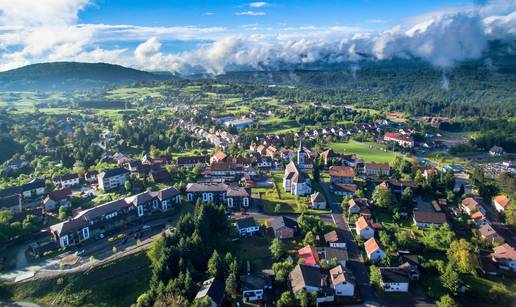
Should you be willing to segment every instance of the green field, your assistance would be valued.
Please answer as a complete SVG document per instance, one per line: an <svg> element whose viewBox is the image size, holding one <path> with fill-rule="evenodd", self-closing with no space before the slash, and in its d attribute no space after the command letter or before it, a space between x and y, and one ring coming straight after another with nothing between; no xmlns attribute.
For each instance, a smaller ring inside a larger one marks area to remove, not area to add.
<svg viewBox="0 0 516 307"><path fill-rule="evenodd" d="M349 154L354 154L367 162L376 162L381 163L385 162L392 163L397 155L398 154L390 151L384 151L384 146L373 142L361 143L352 140L346 143L334 143L329 145L334 151L338 153Z"/></svg>
<svg viewBox="0 0 516 307"><path fill-rule="evenodd" d="M138 296L147 289L151 276L150 263L145 253L139 253L95 268L87 272L72 274L58 278L46 279L13 284L4 282L0 286L0 301L27 301L46 306L129 306L135 302Z"/></svg>

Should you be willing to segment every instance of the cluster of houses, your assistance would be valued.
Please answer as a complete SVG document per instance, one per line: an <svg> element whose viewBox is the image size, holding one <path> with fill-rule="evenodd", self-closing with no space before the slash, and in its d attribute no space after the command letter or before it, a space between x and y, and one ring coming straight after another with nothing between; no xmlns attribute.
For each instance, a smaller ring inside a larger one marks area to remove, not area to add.
<svg viewBox="0 0 516 307"><path fill-rule="evenodd" d="M215 129L213 128L207 129L186 121L180 119L179 123L179 127L188 131L198 138L212 144L217 147L225 149L230 143L236 143L237 137L227 131L220 129ZM240 123L236 122L233 124L241 125L245 125L245 122Z"/></svg>

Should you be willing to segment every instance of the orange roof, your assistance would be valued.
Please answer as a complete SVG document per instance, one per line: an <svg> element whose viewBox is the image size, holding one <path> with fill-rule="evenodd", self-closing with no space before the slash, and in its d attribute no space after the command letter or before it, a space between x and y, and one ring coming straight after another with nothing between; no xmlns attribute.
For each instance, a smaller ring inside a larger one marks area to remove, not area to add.
<svg viewBox="0 0 516 307"><path fill-rule="evenodd" d="M355 224L356 225L356 229L359 231L368 227L369 227L369 225L368 223L362 215L361 217L359 217Z"/></svg>
<svg viewBox="0 0 516 307"><path fill-rule="evenodd" d="M225 153L221 151L218 152L213 155L214 159L215 158L219 161L223 160L227 157Z"/></svg>
<svg viewBox="0 0 516 307"><path fill-rule="evenodd" d="M498 195L493 198L493 202L494 201L499 204L499 205L505 209L510 203L511 201L504 195Z"/></svg>
<svg viewBox="0 0 516 307"><path fill-rule="evenodd" d="M386 170L390 170L390 167L388 163L378 163L372 162L370 163L366 163L366 169L371 169Z"/></svg>
<svg viewBox="0 0 516 307"><path fill-rule="evenodd" d="M482 212L478 211L474 213L471 216L472 219L475 220L481 220L485 218L484 214Z"/></svg>
<svg viewBox="0 0 516 307"><path fill-rule="evenodd" d="M355 175L353 168L346 166L331 166L329 169L329 174L330 176L341 177L354 177Z"/></svg>
<svg viewBox="0 0 516 307"><path fill-rule="evenodd" d="M305 265L311 266L315 266L319 265L320 260L318 254L316 250L313 246L308 245L298 250L299 258L304 259Z"/></svg>
<svg viewBox="0 0 516 307"><path fill-rule="evenodd" d="M516 261L516 251L513 247L506 243L504 244L494 248L493 249L494 252L491 254L495 261L500 262Z"/></svg>
<svg viewBox="0 0 516 307"><path fill-rule="evenodd" d="M381 249L378 243L374 237L372 238L371 238L364 243L364 247L365 249L367 254L369 255L376 251L376 250Z"/></svg>

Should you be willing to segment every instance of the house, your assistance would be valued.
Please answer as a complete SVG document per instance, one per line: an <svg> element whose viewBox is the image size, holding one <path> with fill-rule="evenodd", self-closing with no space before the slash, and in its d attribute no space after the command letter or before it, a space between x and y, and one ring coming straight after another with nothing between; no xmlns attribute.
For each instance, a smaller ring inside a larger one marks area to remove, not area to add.
<svg viewBox="0 0 516 307"><path fill-rule="evenodd" d="M356 192L358 188L357 189L357 185L353 184L335 184L331 186L332 189L334 194L346 196L346 195L353 196Z"/></svg>
<svg viewBox="0 0 516 307"><path fill-rule="evenodd" d="M367 176L389 176L390 172L390 167L388 163L376 163L373 162L369 163L365 163L365 167L364 171Z"/></svg>
<svg viewBox="0 0 516 307"><path fill-rule="evenodd" d="M341 158L341 156L335 153L332 149L330 149L323 151L321 154L322 160L325 166L329 165L333 160L340 160Z"/></svg>
<svg viewBox="0 0 516 307"><path fill-rule="evenodd" d="M384 135L383 140L386 142L394 142L398 144L399 146L404 147L410 148L414 147L414 140L412 137L398 133L386 132Z"/></svg>
<svg viewBox="0 0 516 307"><path fill-rule="evenodd" d="M483 225L483 224L487 223L487 220L485 215L481 212L480 211L476 211L470 216L473 221L474 221L477 226Z"/></svg>
<svg viewBox="0 0 516 307"><path fill-rule="evenodd" d="M478 229L480 236L489 243L492 244L501 244L505 243L505 241L493 228L489 223L484 223L479 226Z"/></svg>
<svg viewBox="0 0 516 307"><path fill-rule="evenodd" d="M370 219L372 214L369 208L368 198L353 198L355 199L350 199L348 202L349 207L348 208L348 213L349 215L358 214L368 220Z"/></svg>
<svg viewBox="0 0 516 307"><path fill-rule="evenodd" d="M470 215L475 212L479 211L483 213L485 216L485 209L481 206L477 200L471 197L469 197L464 199L461 203L461 208L466 214Z"/></svg>
<svg viewBox="0 0 516 307"><path fill-rule="evenodd" d="M324 235L325 242L331 247L335 248L346 249L345 232L341 229L339 228L337 229L329 232Z"/></svg>
<svg viewBox="0 0 516 307"><path fill-rule="evenodd" d="M505 155L505 152L503 148L498 146L493 146L489 151L489 155L493 157L499 157Z"/></svg>
<svg viewBox="0 0 516 307"><path fill-rule="evenodd" d="M511 246L507 243L504 244L497 247L493 248L493 253L491 253L492 260L502 269L516 271L516 250Z"/></svg>
<svg viewBox="0 0 516 307"><path fill-rule="evenodd" d="M326 199L322 193L320 192L314 192L310 197L310 203L309 207L313 209L326 209L327 205L327 203Z"/></svg>
<svg viewBox="0 0 516 307"><path fill-rule="evenodd" d="M354 296L354 292L356 283L353 275L351 271L340 265L330 270L329 273L331 280L331 286L334 290L336 296Z"/></svg>
<svg viewBox="0 0 516 307"><path fill-rule="evenodd" d="M381 286L385 292L408 292L410 279L407 270L397 267L381 267L379 268L381 275Z"/></svg>
<svg viewBox="0 0 516 307"><path fill-rule="evenodd" d="M301 196L306 195L311 193L310 179L308 175L303 171L304 167L304 155L302 151L298 151L298 164L292 161L286 166L283 181L283 187L286 192L289 192L294 195Z"/></svg>
<svg viewBox="0 0 516 307"><path fill-rule="evenodd" d="M172 181L172 178L170 174L165 168L159 167L160 168L152 169L150 172L150 176L153 182L156 183L168 182Z"/></svg>
<svg viewBox="0 0 516 307"><path fill-rule="evenodd" d="M253 217L245 217L247 218L243 218L236 220L235 224L238 232L240 236L252 236L260 230L260 226L258 225Z"/></svg>
<svg viewBox="0 0 516 307"><path fill-rule="evenodd" d="M23 199L24 198L31 198L44 195L46 191L45 180L41 179L33 179L28 182L28 183L24 184L21 186Z"/></svg>
<svg viewBox="0 0 516 307"><path fill-rule="evenodd" d="M210 158L210 162L211 164L219 162L224 162L227 156L224 152L220 151L218 151Z"/></svg>
<svg viewBox="0 0 516 307"><path fill-rule="evenodd" d="M304 260L304 265L310 266L319 267L320 263L319 254L318 256L317 250L312 246L308 245L298 250L298 252L299 258Z"/></svg>
<svg viewBox="0 0 516 307"><path fill-rule="evenodd" d="M421 228L427 228L433 225L439 227L447 223L446 216L444 213L438 212L431 212L415 211L413 214L413 220L416 227Z"/></svg>
<svg viewBox="0 0 516 307"><path fill-rule="evenodd" d="M124 168L116 168L112 169L109 169L102 172L97 176L99 189L103 191L108 191L124 186L125 182L129 177L129 171Z"/></svg>
<svg viewBox="0 0 516 307"><path fill-rule="evenodd" d="M241 119L236 119L229 121L225 122L224 125L229 128L230 127L234 127L239 130L244 128L252 126L254 123L255 122L251 119L245 118Z"/></svg>
<svg viewBox="0 0 516 307"><path fill-rule="evenodd" d="M381 260L385 257L385 253L383 249L380 246L374 237L372 237L364 243L365 250L368 258L371 262L375 263L380 261Z"/></svg>
<svg viewBox="0 0 516 307"><path fill-rule="evenodd" d="M21 212L22 212L22 198L21 194L9 194L11 195L6 195L4 196L0 195L0 210L6 210L12 213L13 214L17 214Z"/></svg>
<svg viewBox="0 0 516 307"><path fill-rule="evenodd" d="M289 279L292 289L292 290L296 297L300 290L304 290L308 293L318 292L322 290L323 285L324 281L321 273L320 268L301 264L298 264L289 274Z"/></svg>
<svg viewBox="0 0 516 307"><path fill-rule="evenodd" d="M200 165L204 165L208 164L209 160L210 160L208 156L186 156L184 157L178 157L177 160L177 166L179 167L192 168L200 164Z"/></svg>
<svg viewBox="0 0 516 307"><path fill-rule="evenodd" d="M61 206L68 207L71 203L70 204L70 199L72 195L72 191L70 187L59 190L51 191L43 201L43 207L47 213L48 212L53 211L57 209Z"/></svg>
<svg viewBox="0 0 516 307"><path fill-rule="evenodd" d="M211 201L216 204L225 204L229 209L242 208L246 208L250 206L250 189L226 184L224 183L213 183L209 182L207 183L189 183L186 188L187 200L191 202L194 202L200 199L204 202Z"/></svg>
<svg viewBox="0 0 516 307"><path fill-rule="evenodd" d="M94 183L98 182L98 177L97 179L98 173L95 169L94 171L86 172L84 176L85 177L85 181L91 184Z"/></svg>
<svg viewBox="0 0 516 307"><path fill-rule="evenodd" d="M272 158L273 160L276 157L278 150L277 148L273 146L269 146L266 150L266 156L268 156Z"/></svg>
<svg viewBox="0 0 516 307"><path fill-rule="evenodd" d="M338 263L344 267L346 267L346 264L349 258L348 253L346 249L329 247L318 248L319 258L319 259L323 260L330 261L336 260L337 262Z"/></svg>
<svg viewBox="0 0 516 307"><path fill-rule="evenodd" d="M271 169L273 166L274 162L272 158L267 156L258 156L256 159L256 167L260 169Z"/></svg>
<svg viewBox="0 0 516 307"><path fill-rule="evenodd" d="M347 166L331 166L329 169L330 183L333 184L351 184L353 183L353 179L355 175L355 171L351 167Z"/></svg>
<svg viewBox="0 0 516 307"><path fill-rule="evenodd" d="M240 285L241 285L243 301L246 302L253 302L265 300L269 291L270 293L272 289L272 280L270 276L263 273L258 273L260 274L244 275L240 276Z"/></svg>
<svg viewBox="0 0 516 307"><path fill-rule="evenodd" d="M195 300L200 300L202 301L207 300L211 307L221 306L224 299L225 293L225 283L215 278L211 278L203 282L201 288L195 296Z"/></svg>
<svg viewBox="0 0 516 307"><path fill-rule="evenodd" d="M76 174L67 174L67 175L56 177L52 179L54 184L57 186L59 186L63 189L75 186L79 184L79 176Z"/></svg>
<svg viewBox="0 0 516 307"><path fill-rule="evenodd" d="M58 241L62 248L79 244L86 240L109 231L119 228L133 222L141 221L142 219L156 211L167 211L174 205L180 205L180 193L175 189L170 187L162 190L153 192L149 191L132 196L108 202L80 212L72 218L66 221L51 226L50 231L54 241Z"/></svg>
<svg viewBox="0 0 516 307"><path fill-rule="evenodd" d="M373 237L374 235L374 230L371 226L363 216L362 216L358 218L358 219L355 223L356 228L355 229L356 233L365 239L369 239Z"/></svg>
<svg viewBox="0 0 516 307"><path fill-rule="evenodd" d="M298 229L298 223L294 220L288 217L284 216L280 216L278 217L274 217L269 223L274 233L274 236L279 239L289 239L293 237L297 233Z"/></svg>
<svg viewBox="0 0 516 307"><path fill-rule="evenodd" d="M505 211L505 210L511 203L511 201L507 196L503 195L498 195L492 198L492 202L497 211L501 213Z"/></svg>
<svg viewBox="0 0 516 307"><path fill-rule="evenodd" d="M260 145L256 148L256 152L263 156L267 153L266 152L267 146L261 145Z"/></svg>

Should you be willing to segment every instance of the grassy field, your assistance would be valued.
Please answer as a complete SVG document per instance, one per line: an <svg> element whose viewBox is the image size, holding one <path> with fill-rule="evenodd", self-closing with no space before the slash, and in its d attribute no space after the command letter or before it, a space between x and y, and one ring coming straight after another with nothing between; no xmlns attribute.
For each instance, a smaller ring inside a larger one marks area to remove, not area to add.
<svg viewBox="0 0 516 307"><path fill-rule="evenodd" d="M56 278L14 284L8 283L0 284L0 301L27 301L46 306L54 305L59 306L128 306L135 302L138 296L147 289L151 274L149 267L150 263L145 253L139 253L95 268L90 271Z"/></svg>
<svg viewBox="0 0 516 307"><path fill-rule="evenodd" d="M384 149L383 145L371 142L361 143L352 140L346 143L333 143L329 146L337 153L351 154L355 154L359 157L363 159L367 162L377 162L379 163L386 162L390 163L393 162L397 154L393 152L382 150Z"/></svg>
<svg viewBox="0 0 516 307"><path fill-rule="evenodd" d="M167 87L165 84L160 86L152 87L138 87L134 88L128 87L124 87L115 89L108 92L107 98L111 99L120 100L125 100L140 99L145 97L160 98L165 97L161 94L160 90L166 89Z"/></svg>

